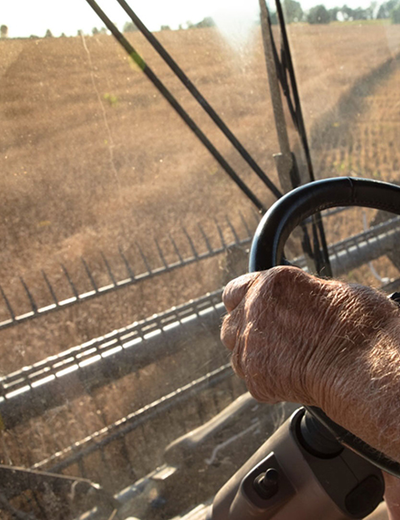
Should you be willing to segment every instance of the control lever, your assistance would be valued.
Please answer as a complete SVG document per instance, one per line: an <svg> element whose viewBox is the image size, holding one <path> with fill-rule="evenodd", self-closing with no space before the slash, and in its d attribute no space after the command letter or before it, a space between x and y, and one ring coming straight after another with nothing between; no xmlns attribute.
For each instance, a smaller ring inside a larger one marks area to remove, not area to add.
<svg viewBox="0 0 400 520"><path fill-rule="evenodd" d="M373 465L339 443L329 431L304 408L300 408L281 427L225 485L216 496L208 515L208 520L269 520L331 520L360 519L370 514L383 499L384 483L381 471Z"/></svg>

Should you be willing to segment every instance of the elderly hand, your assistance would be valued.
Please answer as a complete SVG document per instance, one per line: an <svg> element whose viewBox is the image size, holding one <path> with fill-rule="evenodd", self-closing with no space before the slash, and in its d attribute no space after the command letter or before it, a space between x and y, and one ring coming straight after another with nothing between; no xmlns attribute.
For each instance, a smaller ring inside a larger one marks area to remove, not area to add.
<svg viewBox="0 0 400 520"><path fill-rule="evenodd" d="M392 323L399 324L399 311L396 305L379 292L366 287L313 277L294 267L276 267L268 271L245 275L229 283L225 289L223 297L228 313L224 320L221 333L222 342L232 351L232 364L238 375L244 379L252 395L260 401L273 402L285 400L321 407L331 418L368 442L379 434L384 418L377 420L378 424L370 425L366 435L365 428L365 414L369 414L372 402L378 404L381 393L376 381L385 378L385 364L376 351L383 342L388 357L397 357L400 374L400 358L397 345L392 344ZM386 388L390 381L385 379ZM380 441L374 444L379 448Z"/></svg>
<svg viewBox="0 0 400 520"><path fill-rule="evenodd" d="M232 364L238 375L243 378L254 397L261 401L274 402L284 400L319 406L334 420L376 448L400 461L399 395L400 391L400 312L396 305L379 292L366 287L319 279L293 267L276 267L268 271L245 275L229 283L224 292L223 299L228 312L222 325L221 340L232 352ZM400 520L400 480L385 474L386 486L386 498L390 520Z"/></svg>

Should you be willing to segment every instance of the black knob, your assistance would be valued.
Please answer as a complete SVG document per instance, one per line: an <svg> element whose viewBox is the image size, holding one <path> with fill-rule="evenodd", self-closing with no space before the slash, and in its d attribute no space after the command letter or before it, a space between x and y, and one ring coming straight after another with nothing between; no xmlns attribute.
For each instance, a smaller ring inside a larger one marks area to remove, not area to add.
<svg viewBox="0 0 400 520"><path fill-rule="evenodd" d="M278 491L279 487L279 472L274 468L269 468L266 472L259 475L254 481L254 487L259 496L264 499L269 499L273 497Z"/></svg>

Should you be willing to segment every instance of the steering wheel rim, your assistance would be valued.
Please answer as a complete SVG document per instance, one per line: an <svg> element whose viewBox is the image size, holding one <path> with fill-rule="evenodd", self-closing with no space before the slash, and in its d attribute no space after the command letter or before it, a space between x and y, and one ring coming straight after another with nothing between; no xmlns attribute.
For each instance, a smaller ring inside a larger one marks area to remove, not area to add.
<svg viewBox="0 0 400 520"><path fill-rule="evenodd" d="M325 209L340 206L359 206L382 210L400 215L400 187L392 184L372 180L348 177L343 177L316 181L302 186L288 193L278 200L266 213L259 224L253 239L250 252L249 271L254 272L268 269L284 263L283 251L286 241L293 229L305 219L312 215ZM369 445L333 421L320 409L316 407L306 407L335 437L341 444L350 448L362 457L381 469L395 476L400 478L400 464Z"/></svg>

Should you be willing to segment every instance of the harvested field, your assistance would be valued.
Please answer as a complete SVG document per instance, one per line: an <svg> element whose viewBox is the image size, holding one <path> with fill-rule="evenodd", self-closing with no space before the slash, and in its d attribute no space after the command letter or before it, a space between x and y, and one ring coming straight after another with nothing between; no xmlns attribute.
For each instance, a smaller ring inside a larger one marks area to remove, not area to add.
<svg viewBox="0 0 400 520"><path fill-rule="evenodd" d="M186 256L191 250L182 227L188 230L200 252L206 247L197 226L201 224L215 248L221 240L213 219L217 220L228 243L234 238L226 220L226 214L244 237L245 233L239 210L253 231L256 224L253 207L140 72L126 57L111 37L100 35L95 37L0 41L0 112L3 124L0 146L2 204L0 208L0 283L14 307L26 312L30 305L20 279L21 275L41 306L52 302L41 274L43 268L60 299L72 295L59 263L65 264L80 292L90 291L90 282L80 260L84 256L99 286L110 282L101 252L121 279L126 269L118 252L120 248L137 274L146 271L135 244L139 242L153 269L162 263L153 239L157 239L169 263L177 256L167 237L170 233ZM325 26L292 25L288 28L317 178L351 175L398 182L400 155L397 145L400 127L400 29L393 25L339 25ZM87 389L82 381L82 394L1 434L0 456L3 463L32 467L175 389L219 367L228 360L217 341L205 333L203 339L187 337L179 356L171 356L116 379L112 384ZM244 270L244 251L239 251L239 262L220 255L147 280L109 294L2 331L0 372L4 375L138 320L220 288L234 272ZM234 50L214 28L183 31L165 31L156 35L272 179L278 183L272 154L279 151L272 119L262 48L258 32L244 49ZM171 440L205 422L244 390L240 382L228 379L196 401L130 434L129 440L111 446L106 465L99 452L88 459L84 474L115 492L161 463L163 450ZM210 122L140 35L132 34L130 40L236 170L241 174L267 207L275 200ZM362 212L356 210L331 217L326 224L328 243L363 230ZM379 286L367 265L347 275L350 280ZM398 278L397 269L386 259L374 264L388 277ZM163 441L149 440L155 428L169 430ZM64 470L77 475L83 469L77 464ZM298 147L293 129L289 131L294 148ZM297 244L293 245L293 257L300 252ZM55 461L51 461L41 469L50 469ZM1 322L8 313L0 309Z"/></svg>
<svg viewBox="0 0 400 520"><path fill-rule="evenodd" d="M199 222L210 236L215 236L214 218L224 225L226 213L240 226L238 210L251 222L251 205L145 78L130 62L110 36L82 38L2 41L3 70L0 97L3 131L0 141L2 168L2 213L1 284L14 307L26 313L30 306L19 277L23 276L41 306L52 302L40 272L43 268L61 300L72 295L59 264L66 265L81 293L88 289L89 281L80 261L83 255L99 283L109 278L100 254L102 250L115 271L125 270L118 253L120 247L138 272L145 270L134 242L138 242L150 260L159 261L153 238L173 257L166 233L170 233L181 248L188 249L182 226L194 233ZM354 172L353 164L340 159L346 148L354 156L343 125L355 120L364 100L365 88L376 88L391 68L384 64L398 53L398 28L378 25L315 27L303 25L289 27L307 127L312 135L312 150L318 177ZM235 52L215 29L203 29L194 31L164 31L157 36L276 183L272 154L278 151L274 129L260 39L257 33L247 47ZM84 311L65 310L57 331L54 326L24 326L22 332L7 332L3 344L6 351L14 346L14 355L3 360L4 373L105 332L221 286L221 270L215 267L205 270L192 267L179 285L173 277L160 284L150 297L132 288L109 298L110 304L87 303ZM274 200L185 91L139 34L130 36L135 46L267 206ZM391 170L397 151L393 149L386 166ZM31 334L38 346L29 346L25 339ZM339 145L340 157L327 157ZM378 148L371 152L384 159ZM195 240L200 244L203 238L197 233ZM89 329L85 315L91 316Z"/></svg>

